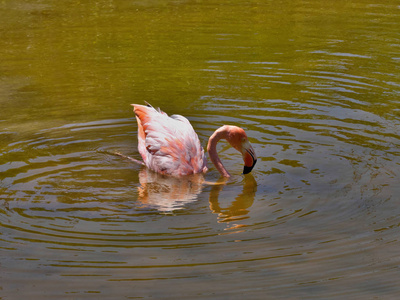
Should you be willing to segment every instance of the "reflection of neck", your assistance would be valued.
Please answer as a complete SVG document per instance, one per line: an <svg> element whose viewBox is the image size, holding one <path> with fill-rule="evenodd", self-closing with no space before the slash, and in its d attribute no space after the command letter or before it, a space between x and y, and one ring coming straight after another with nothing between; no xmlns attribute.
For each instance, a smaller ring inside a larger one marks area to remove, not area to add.
<svg viewBox="0 0 400 300"><path fill-rule="evenodd" d="M207 148L210 159L215 166L216 168L222 176L226 177L230 177L231 176L227 170L225 168L219 158L216 148L218 141L223 138L226 139L228 133L220 128L219 127L212 135L209 139Z"/></svg>
<svg viewBox="0 0 400 300"><path fill-rule="evenodd" d="M230 205L229 207L223 208L220 205L219 200L219 196L223 189L225 185L222 184L213 186L210 192L209 197L210 210L214 213L218 214L219 220L218 222L225 222L230 223L231 221L243 219L248 218L249 209L253 204L257 190L257 183L255 179L251 174L247 174L249 175L244 176L244 180L242 192L240 193ZM228 179L224 179L226 183Z"/></svg>
<svg viewBox="0 0 400 300"><path fill-rule="evenodd" d="M213 213L217 213L217 214L221 213L221 207L220 207L218 199L219 199L219 194L223 189L224 185L220 184L222 185L217 185L213 186L210 192L209 198L210 208L212 212Z"/></svg>

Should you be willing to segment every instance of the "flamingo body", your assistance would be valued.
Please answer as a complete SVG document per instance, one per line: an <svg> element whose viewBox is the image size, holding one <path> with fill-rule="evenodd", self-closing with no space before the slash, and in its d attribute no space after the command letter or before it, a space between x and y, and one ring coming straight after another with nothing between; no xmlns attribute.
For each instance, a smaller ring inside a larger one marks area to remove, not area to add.
<svg viewBox="0 0 400 300"><path fill-rule="evenodd" d="M169 116L165 113L150 106L133 104L138 126L138 150L146 166L150 169L159 173L177 176L195 174L207 171L207 164L204 152L197 135L190 123L185 117L178 115Z"/></svg>
<svg viewBox="0 0 400 300"><path fill-rule="evenodd" d="M138 149L144 163L149 169L162 174L178 176L202 173L207 171L207 163L204 150L201 145L198 137L190 123L185 117L178 115L169 116L158 108L158 110L149 105L146 106L142 105L132 104L136 117L138 125ZM216 130L210 138L207 147L210 159L222 176L226 177L230 177L229 173L225 168L219 158L216 149L216 145L220 139L225 139L237 150L242 153L244 164L243 175L251 172L257 160L257 156L247 138L245 131L240 127L228 125L224 125Z"/></svg>

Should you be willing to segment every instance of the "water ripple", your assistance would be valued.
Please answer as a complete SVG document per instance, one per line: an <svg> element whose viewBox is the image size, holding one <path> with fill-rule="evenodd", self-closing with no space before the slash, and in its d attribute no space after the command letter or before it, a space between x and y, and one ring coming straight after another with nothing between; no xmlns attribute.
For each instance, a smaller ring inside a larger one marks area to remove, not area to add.
<svg viewBox="0 0 400 300"><path fill-rule="evenodd" d="M0 297L22 299L98 298L244 299L330 299L397 299L399 294L398 256L400 220L398 205L400 167L399 50L399 5L393 0L380 4L369 1L185 1L132 1L58 2L54 4L29 3L39 1L5 1L0 12L7 30L2 30L0 78L0 250ZM218 145L218 154L233 176L225 183L211 164L207 174L176 179L156 174L111 153L116 152L138 158L136 121L129 104L146 101L160 107L169 114L179 113L189 117L204 147L215 129L224 124L239 125L245 129L259 159L251 174L242 176L242 156L222 140ZM224 183L220 185L204 185L203 180Z"/></svg>
<svg viewBox="0 0 400 300"><path fill-rule="evenodd" d="M383 126L385 117L364 110L332 105L332 110L326 110L326 104L289 100L266 100L261 104L246 100L240 101L211 98L202 100L210 108L207 114L188 114L204 145L213 130L224 123L241 124L246 130L260 160L251 177L234 176L230 184L218 186L201 186L195 177L178 181L155 174L107 153L116 150L137 157L135 125L133 118L69 124L41 131L24 140L10 141L3 154L1 185L0 219L2 248L9 256L57 273L66 278L106 278L110 282L156 282L167 289L163 282L194 279L207 284L223 273L239 273L248 281L266 279L277 289L283 288L282 282L294 282L285 288L290 291L328 282L356 282L372 273L371 267L389 271L394 258L369 264L361 253L381 253L381 244L375 241L380 237L390 242L396 239L392 232L400 222L394 213L388 223L377 220L378 210L393 204L393 187L397 185L398 172L395 161L398 157L387 144L398 145L398 134ZM222 142L219 150L221 158L229 169L234 170L241 156ZM212 107L218 104L225 107L226 117L213 113ZM218 177L212 166L205 179L214 180ZM230 115L228 110L235 110L239 102L242 108L240 114ZM5 262L7 269L19 273L19 266L10 266ZM384 285L389 289L394 284L388 281ZM300 275L301 281L292 281ZM308 266L304 275L304 265Z"/></svg>

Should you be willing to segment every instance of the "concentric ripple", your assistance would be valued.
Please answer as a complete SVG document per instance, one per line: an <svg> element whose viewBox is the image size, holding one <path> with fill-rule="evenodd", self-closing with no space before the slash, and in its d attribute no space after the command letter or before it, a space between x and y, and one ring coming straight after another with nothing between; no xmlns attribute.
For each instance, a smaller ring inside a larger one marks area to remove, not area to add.
<svg viewBox="0 0 400 300"><path fill-rule="evenodd" d="M96 284L97 280L121 285L136 283L145 291L153 280L159 285L157 291L165 290L174 293L170 281L187 282L181 293L199 293L205 297L213 297L198 286L218 281L223 285L228 283L222 274L230 274L238 291L247 290L243 278L257 285L268 281L271 293L279 294L280 289L285 288L288 294L306 293L317 284L324 286L331 295L340 296L340 292L330 289L337 284L345 285L348 294L368 293L368 288L360 283L377 271L390 274L396 257L386 255L384 260L368 261L369 255L380 257L385 246L390 248L395 239L391 229L398 227L397 215L389 213L383 223L380 211L390 209L397 188L399 136L386 125L388 119L359 108L309 101L267 99L261 102L241 101L242 113L240 119L229 112L237 108L238 101L204 97L202 104L208 107L224 107L225 118L214 114L197 114L189 116L203 143L216 127L224 123L243 124L260 159L252 175L243 177L236 174L227 185L206 186L202 184L203 176L178 179L158 175L111 153L116 151L137 157L134 118L70 124L42 130L16 142L9 139L2 156L1 247L8 254L1 264L15 284L34 283L43 279L57 281L59 276L73 285L74 289L65 289L63 293L105 293ZM220 155L228 169L239 171L240 154L221 143ZM383 294L396 284L394 280L382 283ZM214 292L236 298L222 287L214 287ZM206 180L216 180L218 176L212 166ZM82 276L90 279L81 287L76 283ZM262 290L254 289L249 293L257 297ZM50 296L61 295L55 290L50 290ZM22 272L37 268L37 273ZM24 267L12 261L23 261Z"/></svg>

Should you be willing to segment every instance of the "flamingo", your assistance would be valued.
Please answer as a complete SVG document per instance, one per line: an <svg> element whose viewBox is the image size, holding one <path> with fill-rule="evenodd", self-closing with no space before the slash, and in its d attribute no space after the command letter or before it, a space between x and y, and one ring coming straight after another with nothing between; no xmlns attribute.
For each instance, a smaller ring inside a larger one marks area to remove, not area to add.
<svg viewBox="0 0 400 300"><path fill-rule="evenodd" d="M202 173L205 173L208 169L204 150L201 145L198 136L190 123L186 118L180 115L173 115L169 116L164 112L159 109L153 108L150 104L146 103L147 105L132 104L134 112L136 116L138 127L138 149L144 163L139 162L155 172L166 175L179 176ZM242 154L244 165L243 174L247 174L251 172L257 160L255 152L249 141L245 132L242 128L230 125L224 125L216 130L209 139L207 149L210 159L222 176L227 178L231 176L222 163L218 156L216 148L217 142L221 139L225 139L229 142L231 146Z"/></svg>

